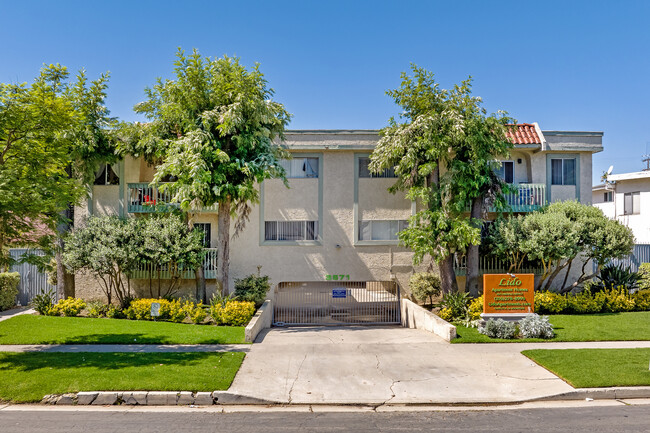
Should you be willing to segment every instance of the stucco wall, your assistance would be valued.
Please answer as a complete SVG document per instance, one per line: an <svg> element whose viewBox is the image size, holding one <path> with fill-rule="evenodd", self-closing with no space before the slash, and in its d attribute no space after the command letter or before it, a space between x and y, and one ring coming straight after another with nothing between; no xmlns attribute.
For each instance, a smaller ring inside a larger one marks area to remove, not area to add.
<svg viewBox="0 0 650 433"><path fill-rule="evenodd" d="M98 186L93 186L92 199L92 205L93 215L99 216L108 215L119 215L119 200L120 196L119 191L120 187L116 185L100 185Z"/></svg>
<svg viewBox="0 0 650 433"><path fill-rule="evenodd" d="M405 193L399 192L392 194L388 192L388 188L394 184L397 179L391 178L358 178L358 202L359 220L407 220L411 215L411 202L405 198Z"/></svg>
<svg viewBox="0 0 650 433"><path fill-rule="evenodd" d="M289 189L287 189L282 181L274 179L265 181L264 188L264 202L265 220L270 221L311 220L318 220L318 179L310 178L294 178L288 179Z"/></svg>

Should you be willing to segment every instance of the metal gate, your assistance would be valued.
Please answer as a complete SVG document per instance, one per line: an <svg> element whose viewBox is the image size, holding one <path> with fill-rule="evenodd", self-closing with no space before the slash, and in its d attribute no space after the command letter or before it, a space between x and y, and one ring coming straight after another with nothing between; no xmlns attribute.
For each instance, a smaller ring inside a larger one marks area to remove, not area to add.
<svg viewBox="0 0 650 433"><path fill-rule="evenodd" d="M278 284L275 290L273 324L277 326L298 325L367 325L400 324L400 289L398 284L393 281L351 282L328 282L283 282Z"/></svg>
<svg viewBox="0 0 650 433"><path fill-rule="evenodd" d="M10 267L10 272L17 272L20 274L19 293L17 297L17 301L24 306L30 302L34 296L51 290L56 294L55 286L48 284L47 279L47 273L39 271L37 266L27 263L18 263ZM17 260L21 258L24 254L29 253L40 256L44 255L43 251L23 249L10 249L10 254L13 259Z"/></svg>

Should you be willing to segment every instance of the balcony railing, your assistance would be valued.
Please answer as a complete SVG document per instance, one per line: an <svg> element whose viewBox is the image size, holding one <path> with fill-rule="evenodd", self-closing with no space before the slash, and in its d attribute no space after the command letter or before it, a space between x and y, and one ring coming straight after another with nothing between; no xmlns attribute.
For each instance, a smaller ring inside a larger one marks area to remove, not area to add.
<svg viewBox="0 0 650 433"><path fill-rule="evenodd" d="M481 256L479 260L479 274L507 273L509 270L509 264L499 259ZM466 256L460 256L456 255L454 258L454 269L457 276L465 276L467 271ZM536 275L540 275L543 274L543 268L541 267L524 267L518 270L517 273L532 273Z"/></svg>
<svg viewBox="0 0 650 433"><path fill-rule="evenodd" d="M537 210L546 204L546 184L515 184L516 191L505 195L506 201L510 206L512 212L531 212Z"/></svg>
<svg viewBox="0 0 650 433"><path fill-rule="evenodd" d="M152 187L146 182L141 183L128 183L128 213L141 213L164 212L168 211L173 208L180 204L172 202L173 192L168 190L162 191L157 187ZM215 205L202 208L197 212L216 212L218 207L215 203Z"/></svg>
<svg viewBox="0 0 650 433"><path fill-rule="evenodd" d="M206 279L216 279L217 275L217 248L206 248L203 261L204 275ZM134 279L147 279L151 278L156 279L158 278L158 270L153 269L153 265L145 264L141 264L131 277ZM181 279L195 279L195 269L181 269ZM160 273L160 278L165 279L170 279L171 275L167 266L163 266Z"/></svg>

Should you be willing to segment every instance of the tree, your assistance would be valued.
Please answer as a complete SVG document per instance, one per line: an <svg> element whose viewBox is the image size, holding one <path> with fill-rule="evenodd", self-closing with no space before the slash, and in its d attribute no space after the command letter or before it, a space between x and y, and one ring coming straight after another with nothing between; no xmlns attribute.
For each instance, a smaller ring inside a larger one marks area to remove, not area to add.
<svg viewBox="0 0 650 433"><path fill-rule="evenodd" d="M414 251L414 263L419 264L427 254L438 264L444 293L457 290L453 259L455 252L464 253L469 246L480 244L480 219L484 199L490 194L498 202L501 191L499 182L492 173L492 161L506 152L511 146L505 138L506 124L512 120L501 114L487 116L479 98L471 96L471 78L450 90L440 89L432 73L412 65L412 77L403 72L401 87L387 92L403 110L400 118L405 121L401 124L394 118L389 119L389 125L381 131L382 136L371 158L370 169L377 172L393 166L399 178L389 191L406 190L408 199L420 201L423 209L410 219L409 227L399 234L400 241ZM472 219L464 215L468 206L472 206ZM478 270L478 260L474 259L471 265Z"/></svg>
<svg viewBox="0 0 650 433"><path fill-rule="evenodd" d="M68 69L59 65L51 65L43 67L33 84L0 84L0 266L8 267L11 261L6 251L9 243L18 243L43 249L48 253L39 264L45 265L57 250L58 268L57 289L61 297L74 294L74 289L70 287L71 279L61 265L60 255L62 234L69 229L72 215L69 210L87 195L90 182L98 165L115 159L111 127L114 123L104 104L108 75L104 74L98 79L89 83L83 70L78 73L75 83L70 83ZM54 248L58 231L59 249Z"/></svg>
<svg viewBox="0 0 650 433"><path fill-rule="evenodd" d="M91 217L86 221L85 227L75 228L65 237L66 249L63 253L63 263L70 270L87 272L94 276L99 282L110 304L115 296L122 305L132 296L130 281L134 271L138 269L140 259L138 255L139 247L144 241L135 219L125 219L113 216Z"/></svg>
<svg viewBox="0 0 650 433"><path fill-rule="evenodd" d="M138 254L140 262L146 269L149 275L149 288L150 296L154 298L154 291L152 285L153 277L157 278L157 298L173 295L176 291L185 271L193 270L201 266L201 261L204 255L202 242L203 234L197 229L191 230L179 215L172 213L164 215L153 215L149 217L129 220L131 224L138 224L136 229L142 238L142 242L138 246ZM169 284L163 289L161 275L164 271L169 273Z"/></svg>
<svg viewBox="0 0 650 433"><path fill-rule="evenodd" d="M229 250L231 217L236 215L235 236L243 229L251 211L250 204L260 200L257 184L268 178L277 177L287 180L279 161L287 155L280 146L273 143L276 138L283 138L283 132L291 117L283 105L272 100L273 90L267 87L267 83L257 64L249 71L235 58L226 57L218 59L204 58L195 50L188 56L180 49L175 64L175 80L158 79L154 87L145 89L147 100L137 105L134 111L144 114L151 122L137 128L136 137L128 152L162 160L153 179L156 184L167 176L173 176L174 181L159 188L173 191L173 200L179 202L182 209L186 212L218 203L218 279L222 293L229 293ZM197 291L197 298L206 302L205 285Z"/></svg>

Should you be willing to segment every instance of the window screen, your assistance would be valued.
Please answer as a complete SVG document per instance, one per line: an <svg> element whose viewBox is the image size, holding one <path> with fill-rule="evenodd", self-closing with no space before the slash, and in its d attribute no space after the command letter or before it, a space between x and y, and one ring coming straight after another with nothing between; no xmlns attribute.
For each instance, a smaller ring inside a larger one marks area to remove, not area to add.
<svg viewBox="0 0 650 433"><path fill-rule="evenodd" d="M408 220L366 220L359 222L359 240L363 241L394 240L398 240L398 233L408 227Z"/></svg>
<svg viewBox="0 0 650 433"><path fill-rule="evenodd" d="M551 181L552 185L576 185L576 160L574 159L551 159Z"/></svg>
<svg viewBox="0 0 650 433"><path fill-rule="evenodd" d="M635 192L631 193L624 193L624 214L628 215L632 214L636 214L640 213L640 192Z"/></svg>
<svg viewBox="0 0 650 433"><path fill-rule="evenodd" d="M318 240L318 221L265 221L265 240L283 241Z"/></svg>
<svg viewBox="0 0 650 433"><path fill-rule="evenodd" d="M380 173L374 173L369 170L370 157L361 157L358 159L359 163L359 178L396 178L397 176L395 173L394 168L385 169Z"/></svg>
<svg viewBox="0 0 650 433"><path fill-rule="evenodd" d="M285 169L287 178L318 178L319 174L318 172L319 168L318 158L314 157L298 157L293 159L280 161L280 165Z"/></svg>

